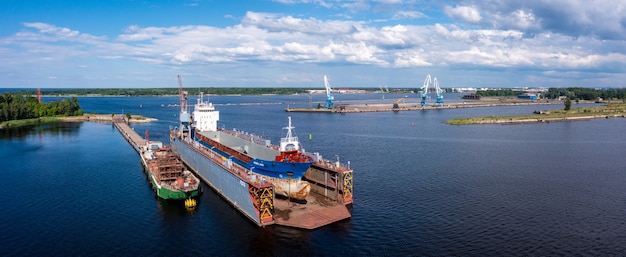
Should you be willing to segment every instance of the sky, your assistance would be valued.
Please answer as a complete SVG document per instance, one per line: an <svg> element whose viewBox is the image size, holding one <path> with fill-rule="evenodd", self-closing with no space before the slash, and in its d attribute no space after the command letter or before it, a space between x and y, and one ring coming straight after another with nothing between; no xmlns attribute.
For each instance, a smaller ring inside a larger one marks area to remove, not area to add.
<svg viewBox="0 0 626 257"><path fill-rule="evenodd" d="M565 87L626 88L626 0L527 0L523 1L491 0L436 1L432 0L260 0L256 1L186 0L149 1L145 0L73 1L43 0L0 0L0 88L157 88L178 86L177 75L181 76L184 87L284 87L324 89L324 74L333 88L420 88L428 74L436 78L442 88L487 87Z"/></svg>

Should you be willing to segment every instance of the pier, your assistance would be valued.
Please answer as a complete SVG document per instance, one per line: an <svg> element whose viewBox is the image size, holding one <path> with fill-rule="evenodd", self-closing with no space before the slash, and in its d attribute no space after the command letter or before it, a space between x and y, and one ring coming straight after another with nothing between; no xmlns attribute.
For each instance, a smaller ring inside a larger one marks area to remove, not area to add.
<svg viewBox="0 0 626 257"><path fill-rule="evenodd" d="M145 140L136 132L128 125L125 122L124 117L118 115L113 117L112 122L113 120L113 125L117 128L120 133L138 153L141 153L141 147L145 145Z"/></svg>
<svg viewBox="0 0 626 257"><path fill-rule="evenodd" d="M285 112L298 112L321 113L339 113L343 114L348 113L375 112L388 112L411 111L421 111L446 109L467 108L492 107L499 106L511 106L534 105L546 105L563 104L562 101L554 100L533 100L507 99L490 98L478 100L471 100L459 102L450 102L443 104L432 104L423 106L415 99L410 99L400 98L396 102L382 103L380 101L368 103L368 101L358 101L351 103L335 103L334 108L310 108L289 107L285 108Z"/></svg>

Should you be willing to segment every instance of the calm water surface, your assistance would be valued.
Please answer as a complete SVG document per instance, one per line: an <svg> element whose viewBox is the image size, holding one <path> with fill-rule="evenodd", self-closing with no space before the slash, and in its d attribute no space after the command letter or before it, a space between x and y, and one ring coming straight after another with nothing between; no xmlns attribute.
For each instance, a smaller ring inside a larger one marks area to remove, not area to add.
<svg viewBox="0 0 626 257"><path fill-rule="evenodd" d="M525 114L537 109L558 109L562 106L522 106L386 113L329 114L285 113L286 105L308 104L308 95L290 96L210 97L221 113L220 125L266 136L277 142L290 115L307 151L318 151L326 158L350 163L355 172L355 199L352 219L311 231L276 226L258 228L206 187L195 212L186 212L180 204L164 202L156 198L142 172L139 157L110 124L86 122L50 125L0 132L0 241L0 256L265 256L421 256L597 255L626 255L626 172L626 119L604 119L580 122L543 124L451 126L443 123L446 119L473 116ZM158 118L158 122L133 126L140 134L149 129L151 138L165 141L168 128L176 125L178 108L159 106L177 102L177 97L108 97L78 99L87 113L129 112ZM344 99L373 98L379 96L349 95ZM241 105L235 103L275 103ZM391 100L404 96L386 96ZM313 101L324 100L315 95Z"/></svg>

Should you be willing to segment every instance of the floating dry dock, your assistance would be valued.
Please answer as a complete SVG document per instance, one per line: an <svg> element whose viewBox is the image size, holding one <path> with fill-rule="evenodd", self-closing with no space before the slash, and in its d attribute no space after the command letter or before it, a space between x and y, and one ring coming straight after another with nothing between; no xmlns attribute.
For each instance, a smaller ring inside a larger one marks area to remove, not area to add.
<svg viewBox="0 0 626 257"><path fill-rule="evenodd" d="M311 183L311 192L306 199L306 203L292 201L275 197L273 185L256 177L253 173L196 142L187 142L176 137L172 137L171 146L187 166L217 193L258 226L265 226L274 224L306 229L315 229L332 223L350 218L351 214L347 208L353 203L353 169L322 159L316 162L306 171L304 179ZM113 124L135 150L140 151L140 146L145 144L144 139L121 119L114 120ZM222 170L228 172L214 172L217 170Z"/></svg>
<svg viewBox="0 0 626 257"><path fill-rule="evenodd" d="M305 179L311 181L311 192L306 199L306 203L300 203L275 197L274 186L270 182L262 180L250 171L227 158L197 142L178 138L175 133L171 133L171 144L174 151L178 153L185 164L193 171L208 185L245 216L260 227L274 224L307 229L313 229L352 217L346 205L351 204L353 199L352 188L352 170L348 168L331 164L327 161L321 160L313 164L305 173Z"/></svg>

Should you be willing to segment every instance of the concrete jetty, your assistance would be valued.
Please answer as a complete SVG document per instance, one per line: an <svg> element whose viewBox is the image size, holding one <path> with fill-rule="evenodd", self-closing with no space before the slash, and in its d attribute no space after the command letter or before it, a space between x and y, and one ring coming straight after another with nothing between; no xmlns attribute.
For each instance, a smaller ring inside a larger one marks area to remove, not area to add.
<svg viewBox="0 0 626 257"><path fill-rule="evenodd" d="M141 151L141 147L145 145L145 140L136 132L129 126L125 123L123 119L113 119L113 125L117 128L120 133L129 143L139 154Z"/></svg>

